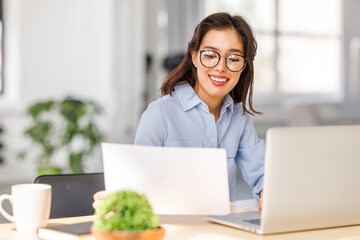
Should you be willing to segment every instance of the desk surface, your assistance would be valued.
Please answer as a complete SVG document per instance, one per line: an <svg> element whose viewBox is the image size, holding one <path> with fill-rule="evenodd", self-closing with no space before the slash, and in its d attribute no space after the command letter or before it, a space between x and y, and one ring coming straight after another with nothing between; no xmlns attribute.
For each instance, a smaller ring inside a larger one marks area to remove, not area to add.
<svg viewBox="0 0 360 240"><path fill-rule="evenodd" d="M263 236L233 228L210 222L202 216L160 216L159 219L162 226L166 229L165 240L182 240L186 239L191 240L235 240L248 239L253 240L262 239L266 240L311 239L315 239L319 240L324 239L344 239L348 240L355 239L360 239L360 225L356 226L343 227L290 233L278 234ZM16 232L14 223L6 223L4 224L0 224L0 240L37 240L36 234L22 233ZM93 220L93 216L86 216L84 217L79 217L56 219L49 220L49 224L64 223L75 223ZM232 212L240 212L249 211L248 209L232 206ZM92 236L82 238L85 240L94 240Z"/></svg>

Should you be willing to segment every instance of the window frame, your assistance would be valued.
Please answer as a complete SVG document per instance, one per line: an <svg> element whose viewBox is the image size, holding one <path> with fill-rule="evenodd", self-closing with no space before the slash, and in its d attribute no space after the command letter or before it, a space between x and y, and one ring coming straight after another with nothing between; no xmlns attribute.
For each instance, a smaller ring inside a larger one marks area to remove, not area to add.
<svg viewBox="0 0 360 240"><path fill-rule="evenodd" d="M344 97L344 84L345 80L343 71L344 69L344 46L344 39L343 18L344 12L343 1L339 0L341 8L340 11L340 32L337 36L325 34L319 34L315 35L311 34L281 31L279 25L279 18L280 0L274 0L274 31L254 31L256 35L270 36L274 38L274 57L272 69L274 73L274 84L275 86L273 91L266 93L259 93L254 90L254 98L257 105L261 106L282 104L288 101L294 102L311 103L338 103L342 101ZM285 93L280 91L279 86L280 83L278 62L280 46L280 38L284 36L306 37L311 38L322 38L326 39L337 38L340 43L340 55L341 57L339 61L340 67L340 87L336 93L311 93L307 94L301 93Z"/></svg>

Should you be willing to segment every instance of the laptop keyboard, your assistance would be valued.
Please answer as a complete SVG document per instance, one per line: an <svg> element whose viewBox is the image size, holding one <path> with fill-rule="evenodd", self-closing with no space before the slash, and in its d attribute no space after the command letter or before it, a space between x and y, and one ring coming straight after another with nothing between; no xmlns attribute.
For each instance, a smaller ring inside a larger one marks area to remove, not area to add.
<svg viewBox="0 0 360 240"><path fill-rule="evenodd" d="M247 220L244 220L244 222L246 222L256 225L260 226L261 222L261 219L251 219Z"/></svg>

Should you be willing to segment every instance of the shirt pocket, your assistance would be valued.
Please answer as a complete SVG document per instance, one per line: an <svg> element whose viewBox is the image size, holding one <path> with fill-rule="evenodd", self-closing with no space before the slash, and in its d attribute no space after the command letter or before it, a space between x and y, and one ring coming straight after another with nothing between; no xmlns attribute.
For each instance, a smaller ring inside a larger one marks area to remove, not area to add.
<svg viewBox="0 0 360 240"><path fill-rule="evenodd" d="M183 147L198 148L202 148L203 146L203 145L202 141L198 140L191 140L173 139L167 139L165 142L165 147Z"/></svg>
<svg viewBox="0 0 360 240"><path fill-rule="evenodd" d="M228 138L220 144L220 145L221 148L225 148L227 153L227 158L235 159L234 158L236 157L238 149L238 141L234 138Z"/></svg>

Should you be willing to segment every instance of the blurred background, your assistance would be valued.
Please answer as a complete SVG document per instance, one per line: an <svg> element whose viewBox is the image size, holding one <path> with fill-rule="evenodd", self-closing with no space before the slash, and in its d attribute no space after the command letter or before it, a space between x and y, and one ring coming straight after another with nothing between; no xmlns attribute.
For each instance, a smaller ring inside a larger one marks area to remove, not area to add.
<svg viewBox="0 0 360 240"><path fill-rule="evenodd" d="M9 192L11 183L32 182L37 174L38 163L36 159L18 159L19 154L25 147L31 152L38 151L24 132L31 123L31 118L27 112L29 106L43 101L71 99L96 102L103 110L94 120L103 142L132 143L141 114L148 104L160 96L159 89L165 75L180 62L196 25L206 16L214 12L223 11L239 14L245 17L254 30L259 45L255 63L255 88L254 97L255 109L264 113L253 118L259 137L265 140L267 128L279 126L296 126L360 124L360 0L355 0L1 0L0 132L0 193ZM84 159L84 172L103 171L99 145ZM69 172L67 157L61 151L52 157L54 162ZM67 148L78 149L84 140L78 140Z"/></svg>

